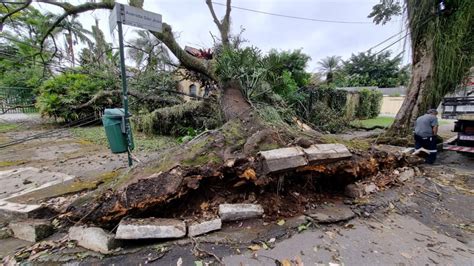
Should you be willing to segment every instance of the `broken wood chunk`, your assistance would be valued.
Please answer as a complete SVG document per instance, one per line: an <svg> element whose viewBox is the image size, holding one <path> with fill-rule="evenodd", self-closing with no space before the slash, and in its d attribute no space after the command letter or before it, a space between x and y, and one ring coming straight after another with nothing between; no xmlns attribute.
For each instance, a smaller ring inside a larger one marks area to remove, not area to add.
<svg viewBox="0 0 474 266"><path fill-rule="evenodd" d="M262 161L262 168L265 173L271 173L295 168L309 164L302 148L298 147L290 147L288 148L283 148L259 152L259 154L263 160Z"/></svg>
<svg viewBox="0 0 474 266"><path fill-rule="evenodd" d="M136 219L130 218L126 218L121 220L116 232L116 239L150 239L173 238L178 238L182 237L186 235L186 226L184 221L175 219L153 218Z"/></svg>

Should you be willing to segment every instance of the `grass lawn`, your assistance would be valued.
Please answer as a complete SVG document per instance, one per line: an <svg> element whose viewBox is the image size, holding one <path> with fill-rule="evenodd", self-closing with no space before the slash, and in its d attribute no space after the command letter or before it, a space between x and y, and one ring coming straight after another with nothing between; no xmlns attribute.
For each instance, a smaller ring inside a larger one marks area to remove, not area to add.
<svg viewBox="0 0 474 266"><path fill-rule="evenodd" d="M395 118L393 117L387 117L379 116L379 117L371 119L361 120L356 120L351 123L353 126L366 128L370 128L376 126L388 127L389 126L394 122Z"/></svg>
<svg viewBox="0 0 474 266"><path fill-rule="evenodd" d="M18 126L17 124L9 123L0 123L0 133L5 133L10 131L14 131Z"/></svg>
<svg viewBox="0 0 474 266"><path fill-rule="evenodd" d="M135 150L142 151L156 151L165 148L171 147L178 144L178 142L176 138L165 136L147 136L139 132L133 132L134 141L135 145ZM94 126L90 127L86 127L76 128L71 129L72 134L83 141L103 145L108 147L108 142L106 137L104 128L101 126Z"/></svg>
<svg viewBox="0 0 474 266"><path fill-rule="evenodd" d="M356 120L351 123L353 126L366 128L370 128L375 126L388 127L394 122L395 118L393 117L389 117L379 116L379 117L371 119L361 120ZM449 121L443 120L444 119L439 119L439 123L440 125L449 124Z"/></svg>

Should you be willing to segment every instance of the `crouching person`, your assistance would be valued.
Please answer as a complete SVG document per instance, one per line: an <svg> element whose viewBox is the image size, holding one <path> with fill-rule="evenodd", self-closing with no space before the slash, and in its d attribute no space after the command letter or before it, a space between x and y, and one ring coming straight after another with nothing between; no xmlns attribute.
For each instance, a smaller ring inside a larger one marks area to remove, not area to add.
<svg viewBox="0 0 474 266"><path fill-rule="evenodd" d="M426 163L431 164L435 162L437 155L437 145L436 138L438 131L438 122L437 115L438 113L436 109L431 109L424 115L418 117L415 123L414 137L415 141L415 147L417 154L421 151L425 152L429 155L426 158Z"/></svg>

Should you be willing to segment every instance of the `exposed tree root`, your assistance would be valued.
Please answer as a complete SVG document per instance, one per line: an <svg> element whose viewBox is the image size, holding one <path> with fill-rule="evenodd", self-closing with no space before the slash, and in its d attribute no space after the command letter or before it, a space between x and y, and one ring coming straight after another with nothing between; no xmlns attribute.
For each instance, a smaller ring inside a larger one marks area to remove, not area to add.
<svg viewBox="0 0 474 266"><path fill-rule="evenodd" d="M113 184L94 199L77 203L70 207L68 219L112 227L118 223L125 216L143 216L193 218L216 214L218 203L247 201L263 203L267 216L285 214L296 215L306 203L317 199L318 187L325 182L334 187L342 186L368 176L374 175L380 171L387 171L404 164L403 157L379 151L356 153L349 160L330 162L324 164L307 166L282 173L265 175L262 169L260 159L256 154L260 151L295 145L307 146L313 143L320 143L319 135L299 132L288 127L271 125L264 121L250 109L250 105L243 98L239 90L228 88L223 92L228 94L227 101L222 103L225 117L231 119L218 129L207 132L179 147L172 148L162 155L160 160L138 167ZM292 190L305 197L295 197Z"/></svg>
<svg viewBox="0 0 474 266"><path fill-rule="evenodd" d="M83 221L106 226L113 226L125 216L145 216L168 217L173 216L190 217L203 216L205 212L216 214L217 203L245 201L250 192L254 193L253 200L266 202L266 212L270 215L280 211L271 208L283 204L279 199L274 197L277 193L277 187L287 189L286 185L281 186L283 176L285 184L299 183L314 187L318 184L333 183L333 187L345 185L368 176L374 175L381 171L387 171L405 164L403 157L379 151L355 154L351 159L323 164L302 167L285 173L277 174L263 175L260 169L260 161L251 153L246 155L227 150L230 145L227 138L219 139L224 134L222 129L203 137L183 150L188 154L196 152L194 159L198 161L198 165L187 165L182 153L175 155L180 159L169 165L169 169L150 173L150 169L143 168L136 171L131 175L132 178L106 191L95 200L71 209L72 220L84 219ZM317 191L312 189L310 194L305 190L299 193L307 193L306 198L314 197ZM219 153L213 145L221 146L226 150ZM208 161L199 163L201 156L207 157ZM195 145L202 146L198 152L194 151ZM297 212L299 208L294 205L287 210L293 209ZM240 150L244 142L234 148ZM87 217L83 217L85 213L89 213ZM215 158L208 155L212 153ZM295 202L296 205L302 202ZM227 147L223 146L227 142Z"/></svg>

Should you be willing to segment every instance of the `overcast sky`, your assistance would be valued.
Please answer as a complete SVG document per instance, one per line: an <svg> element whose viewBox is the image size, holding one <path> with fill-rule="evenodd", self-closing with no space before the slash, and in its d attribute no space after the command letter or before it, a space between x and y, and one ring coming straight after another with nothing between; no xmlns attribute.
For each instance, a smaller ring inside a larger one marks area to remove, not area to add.
<svg viewBox="0 0 474 266"><path fill-rule="evenodd" d="M353 53L362 52L391 36L400 32L403 28L403 23L401 17L382 26L373 24L367 16L371 11L373 5L380 1L377 0L232 0L232 6L286 15L325 20L368 22L363 24L342 24L307 21L273 16L251 12L234 8L231 14L233 33L238 33L242 26L245 30L243 37L249 41L246 45L255 45L265 52L272 48L282 50L297 49L302 48L303 52L310 55L312 59L308 67L308 71L318 71L318 61L322 58L332 55L339 55L346 59ZM172 26L180 44L203 48L211 47L213 42L210 33L219 35L204 0L145 0L144 9L161 14L164 21ZM102 10L82 14L79 19L88 30L94 24L95 18L99 19L100 26L106 35L107 40L117 46L117 38L112 38L109 32L108 17L110 11ZM134 27L125 26L125 39L134 38ZM404 41L400 42L390 48L395 54L403 51ZM215 9L219 17L224 14L225 6L215 5ZM379 51L398 37L378 47L373 51ZM47 7L50 12L58 12L61 10ZM405 63L408 63L408 51L405 55ZM214 0L218 3L225 3L225 0ZM49 6L41 3L42 8ZM86 2L77 0L72 2Z"/></svg>

